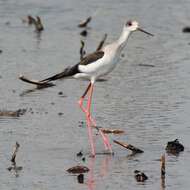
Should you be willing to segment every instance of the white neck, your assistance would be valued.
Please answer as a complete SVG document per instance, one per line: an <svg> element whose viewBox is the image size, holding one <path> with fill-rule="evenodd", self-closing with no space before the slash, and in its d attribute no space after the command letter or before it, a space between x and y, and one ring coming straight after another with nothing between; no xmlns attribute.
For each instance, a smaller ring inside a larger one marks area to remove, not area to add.
<svg viewBox="0 0 190 190"><path fill-rule="evenodd" d="M131 32L124 27L122 32L119 38L116 42L118 47L117 46L118 50L119 51L121 52L125 46L128 38L129 38Z"/></svg>

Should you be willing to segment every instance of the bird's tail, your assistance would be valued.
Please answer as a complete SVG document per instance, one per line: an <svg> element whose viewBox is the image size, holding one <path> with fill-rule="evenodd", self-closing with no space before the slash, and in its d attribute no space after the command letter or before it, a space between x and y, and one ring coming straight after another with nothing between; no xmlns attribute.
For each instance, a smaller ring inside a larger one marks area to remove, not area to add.
<svg viewBox="0 0 190 190"><path fill-rule="evenodd" d="M77 73L78 73L78 65L79 64L75 65L72 67L67 67L66 69L59 73L47 78L40 81L40 82L44 82L44 83L56 80L61 79L68 77L70 77Z"/></svg>
<svg viewBox="0 0 190 190"><path fill-rule="evenodd" d="M63 78L64 78L65 74L64 71L60 73L59 73L47 78L40 81L41 82L45 82L43 83L52 81L57 80Z"/></svg>

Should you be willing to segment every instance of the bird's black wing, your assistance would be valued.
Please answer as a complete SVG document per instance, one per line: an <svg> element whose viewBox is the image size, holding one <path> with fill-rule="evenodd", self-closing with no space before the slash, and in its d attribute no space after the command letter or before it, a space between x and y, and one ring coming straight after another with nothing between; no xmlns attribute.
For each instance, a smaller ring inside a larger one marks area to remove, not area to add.
<svg viewBox="0 0 190 190"><path fill-rule="evenodd" d="M104 52L102 51L96 51L96 52L89 54L80 61L79 65L87 65L96 61L104 56Z"/></svg>
<svg viewBox="0 0 190 190"><path fill-rule="evenodd" d="M78 64L75 65L71 67L68 67L61 72L57 74L42 80L39 82L47 82L55 80L60 79L67 77L72 76L78 73L79 73L78 66Z"/></svg>
<svg viewBox="0 0 190 190"><path fill-rule="evenodd" d="M71 67L68 67L63 71L62 72L55 75L42 80L39 82L47 82L59 79L62 79L63 78L72 76L78 73L80 73L79 69L78 68L79 65L87 65L96 61L104 56L104 52L102 51L96 51L96 52L89 54L85 57L77 64Z"/></svg>

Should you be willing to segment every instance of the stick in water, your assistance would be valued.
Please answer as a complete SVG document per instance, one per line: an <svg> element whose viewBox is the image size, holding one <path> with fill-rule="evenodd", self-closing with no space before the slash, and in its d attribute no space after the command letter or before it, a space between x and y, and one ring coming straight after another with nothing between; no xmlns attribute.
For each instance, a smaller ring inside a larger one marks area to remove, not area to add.
<svg viewBox="0 0 190 190"><path fill-rule="evenodd" d="M84 49L85 44L83 40L81 40L81 44L80 53L80 59L81 61L86 53Z"/></svg>
<svg viewBox="0 0 190 190"><path fill-rule="evenodd" d="M105 34L103 38L100 42L96 50L97 51L101 50L107 38L107 34Z"/></svg>
<svg viewBox="0 0 190 190"><path fill-rule="evenodd" d="M166 174L165 169L165 155L164 153L161 157L160 162L161 160L161 185L162 189L165 189L165 172Z"/></svg>
<svg viewBox="0 0 190 190"><path fill-rule="evenodd" d="M15 164L16 164L16 161L15 161L18 150L20 146L18 142L16 142L13 153L11 160L12 163Z"/></svg>
<svg viewBox="0 0 190 190"><path fill-rule="evenodd" d="M92 17L91 16L89 17L85 20L81 22L78 26L78 27L82 27L80 28L85 27L86 27L89 22L91 21Z"/></svg>
<svg viewBox="0 0 190 190"><path fill-rule="evenodd" d="M130 150L134 153L142 153L145 151L140 150L142 149L137 148L130 144L125 143L114 140L113 142L122 146Z"/></svg>
<svg viewBox="0 0 190 190"><path fill-rule="evenodd" d="M165 175L165 155L164 153L161 157L161 176L164 177Z"/></svg>

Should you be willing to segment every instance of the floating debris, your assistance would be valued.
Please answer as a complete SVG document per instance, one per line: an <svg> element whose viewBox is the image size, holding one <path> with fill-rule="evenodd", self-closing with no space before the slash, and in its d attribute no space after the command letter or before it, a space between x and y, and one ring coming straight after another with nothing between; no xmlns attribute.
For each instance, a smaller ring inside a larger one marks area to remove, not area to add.
<svg viewBox="0 0 190 190"><path fill-rule="evenodd" d="M22 19L23 24L24 23L28 23L28 25L32 25L32 23L35 27L36 32L40 32L44 30L44 26L43 25L40 17L39 16L35 16L37 17L35 18L30 15L29 14L26 18Z"/></svg>
<svg viewBox="0 0 190 190"><path fill-rule="evenodd" d="M35 18L30 15L28 15L27 18L28 19L27 22L29 25L34 24L35 24L36 21Z"/></svg>
<svg viewBox="0 0 190 190"><path fill-rule="evenodd" d="M190 33L190 27L184 27L182 30L182 32L186 33Z"/></svg>
<svg viewBox="0 0 190 190"><path fill-rule="evenodd" d="M14 166L15 167L11 166L6 169L9 171L15 170L17 172L22 170L24 168L22 166L18 166L14 165Z"/></svg>
<svg viewBox="0 0 190 190"><path fill-rule="evenodd" d="M104 45L107 38L107 34L105 34L103 38L100 42L96 50L97 51L101 50L103 46Z"/></svg>
<svg viewBox="0 0 190 190"><path fill-rule="evenodd" d="M114 152L105 151L103 152L97 152L96 155L114 155Z"/></svg>
<svg viewBox="0 0 190 190"><path fill-rule="evenodd" d="M140 150L142 149L137 148L130 144L125 143L114 140L113 142L122 146L125 148L126 148L132 151L134 155L135 154L138 153L142 153L145 151Z"/></svg>
<svg viewBox="0 0 190 190"><path fill-rule="evenodd" d="M85 173L89 171L89 168L85 166L83 166L77 165L79 166L75 166L68 169L67 172L72 173Z"/></svg>
<svg viewBox="0 0 190 190"><path fill-rule="evenodd" d="M35 18L30 15L26 16L28 17L22 19L22 22L25 23L29 24L30 25L35 23L36 22Z"/></svg>
<svg viewBox="0 0 190 190"><path fill-rule="evenodd" d="M13 153L11 159L12 166L11 166L6 169L9 171L13 171L11 170L15 171L15 176L18 177L18 171L20 171L24 168L21 166L17 166L16 163L16 158L18 150L20 146L20 145L17 141L14 147Z"/></svg>
<svg viewBox="0 0 190 190"><path fill-rule="evenodd" d="M58 115L61 116L65 113L59 112Z"/></svg>
<svg viewBox="0 0 190 190"><path fill-rule="evenodd" d="M82 36L86 37L88 34L87 30L83 30L80 34Z"/></svg>
<svg viewBox="0 0 190 190"><path fill-rule="evenodd" d="M82 27L87 27L88 23L91 21L92 17L91 16L89 17L85 20L81 22L78 26L79 27L84 28Z"/></svg>
<svg viewBox="0 0 190 190"><path fill-rule="evenodd" d="M80 174L78 176L77 175L78 183L84 183L84 174Z"/></svg>
<svg viewBox="0 0 190 190"><path fill-rule="evenodd" d="M57 95L63 95L63 92L61 91L57 93L59 94Z"/></svg>
<svg viewBox="0 0 190 190"><path fill-rule="evenodd" d="M80 53L80 59L81 61L86 53L86 51L84 49L85 44L83 40L81 40L81 44Z"/></svg>
<svg viewBox="0 0 190 190"><path fill-rule="evenodd" d="M147 64L138 64L138 66L151 67L155 67L155 65Z"/></svg>
<svg viewBox="0 0 190 190"><path fill-rule="evenodd" d="M44 30L44 26L43 25L40 17L38 15L36 18L36 22L34 23L35 25L36 31L39 32L43 31Z"/></svg>
<svg viewBox="0 0 190 190"><path fill-rule="evenodd" d="M110 134L110 133L117 134L121 134L125 133L125 131L118 129L110 129L100 128L100 129L103 133Z"/></svg>
<svg viewBox="0 0 190 190"><path fill-rule="evenodd" d="M11 159L12 164L13 163L17 163L15 161L18 150L20 146L21 145L17 142L16 142L13 153Z"/></svg>
<svg viewBox="0 0 190 190"><path fill-rule="evenodd" d="M138 181L136 182L143 182L149 178L142 172L138 170L136 170L134 171L135 175L135 179Z"/></svg>
<svg viewBox="0 0 190 190"><path fill-rule="evenodd" d="M10 21L7 21L6 20L5 25L9 26L11 24Z"/></svg>
<svg viewBox="0 0 190 190"><path fill-rule="evenodd" d="M2 52L4 51L0 49L0 54L4 53Z"/></svg>
<svg viewBox="0 0 190 190"><path fill-rule="evenodd" d="M78 127L85 127L85 122L83 121L79 121L79 123Z"/></svg>
<svg viewBox="0 0 190 190"><path fill-rule="evenodd" d="M82 157L83 155L82 151L78 152L77 155L76 153L77 157Z"/></svg>
<svg viewBox="0 0 190 190"><path fill-rule="evenodd" d="M121 55L122 58L126 56L125 55L123 52Z"/></svg>
<svg viewBox="0 0 190 190"><path fill-rule="evenodd" d="M1 110L0 111L0 116L11 117L20 117L20 116L25 114L26 110L27 109L19 109L15 111Z"/></svg>
<svg viewBox="0 0 190 190"><path fill-rule="evenodd" d="M178 139L177 139L173 140L175 141L169 141L167 144L166 149L167 153L176 154L181 153L179 152L184 151L184 147L181 143L180 144Z"/></svg>

